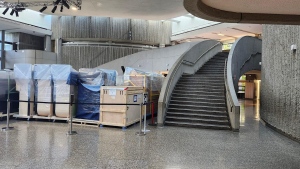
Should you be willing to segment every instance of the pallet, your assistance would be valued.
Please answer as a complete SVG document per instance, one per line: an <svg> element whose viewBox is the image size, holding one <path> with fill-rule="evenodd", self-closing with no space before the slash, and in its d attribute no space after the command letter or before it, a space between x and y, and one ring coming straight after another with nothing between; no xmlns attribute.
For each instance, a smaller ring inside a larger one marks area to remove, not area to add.
<svg viewBox="0 0 300 169"><path fill-rule="evenodd" d="M99 121L95 120L78 119L76 119L76 118L72 120L73 125L87 126L98 127L99 127L100 123Z"/></svg>
<svg viewBox="0 0 300 169"><path fill-rule="evenodd" d="M35 115L31 117L33 118L31 119L36 119L47 120L55 122L56 121L67 121L68 123L69 118L64 118L53 116L41 116Z"/></svg>
<svg viewBox="0 0 300 169"><path fill-rule="evenodd" d="M27 119L28 121L33 117L29 116L24 116L20 115L17 113L12 116L16 118L16 119L20 118L21 119Z"/></svg>

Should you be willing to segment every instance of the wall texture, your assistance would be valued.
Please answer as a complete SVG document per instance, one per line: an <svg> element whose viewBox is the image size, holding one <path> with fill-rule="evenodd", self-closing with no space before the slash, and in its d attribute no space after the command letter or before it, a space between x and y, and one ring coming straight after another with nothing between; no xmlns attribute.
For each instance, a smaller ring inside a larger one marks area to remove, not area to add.
<svg viewBox="0 0 300 169"><path fill-rule="evenodd" d="M126 47L111 46L83 45L76 46L78 45L75 46L63 46L62 48L61 63L64 64L68 64L72 65L74 69L78 70L80 68L93 68L106 63L131 54L146 50L142 48Z"/></svg>
<svg viewBox="0 0 300 169"><path fill-rule="evenodd" d="M263 25L263 40L262 63L261 100L261 118L272 126L293 137L300 140L300 50L299 52L300 44L300 26ZM295 43L298 47L298 51L294 53L291 50L291 45Z"/></svg>
<svg viewBox="0 0 300 169"><path fill-rule="evenodd" d="M110 39L127 40L160 44L170 44L171 31L172 27L172 23L168 21L163 22L159 21L144 20L132 19L127 19L104 17L97 17L75 16L62 16L58 17L53 17L52 22L52 30L53 32L52 39L60 38L64 39L73 38L87 38Z"/></svg>
<svg viewBox="0 0 300 169"><path fill-rule="evenodd" d="M127 19L104 17L69 16L57 16L52 18L52 30L53 32L52 39L57 39L61 38L63 41L80 42L84 41L87 42L92 42L95 44L87 43L84 45L63 45L61 51L58 55L61 59L61 63L66 64L71 64L75 69L84 68L92 68L125 56L141 51L148 50L144 48L131 46L137 44L142 45L149 45L170 44L172 24L168 21L163 22L159 21L155 21L132 19ZM97 42L107 42L121 44L127 43L122 46L114 45L102 45Z"/></svg>
<svg viewBox="0 0 300 169"><path fill-rule="evenodd" d="M197 43L198 42L190 42L164 48L155 49L147 51L137 53L120 58L108 63L99 66L100 68L109 69L116 69L121 76L123 73L121 69L121 66L130 67L139 69L151 72L165 71L169 70L181 55Z"/></svg>

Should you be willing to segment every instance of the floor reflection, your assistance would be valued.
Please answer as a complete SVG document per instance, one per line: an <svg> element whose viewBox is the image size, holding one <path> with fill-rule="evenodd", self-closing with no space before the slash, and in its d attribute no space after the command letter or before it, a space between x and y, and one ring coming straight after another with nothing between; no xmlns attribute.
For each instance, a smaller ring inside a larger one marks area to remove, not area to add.
<svg viewBox="0 0 300 169"><path fill-rule="evenodd" d="M260 119L260 104L259 100L244 100L240 99L239 101L240 105L240 124L241 126L245 126L246 121L247 117L249 119L248 121L254 120L259 121Z"/></svg>

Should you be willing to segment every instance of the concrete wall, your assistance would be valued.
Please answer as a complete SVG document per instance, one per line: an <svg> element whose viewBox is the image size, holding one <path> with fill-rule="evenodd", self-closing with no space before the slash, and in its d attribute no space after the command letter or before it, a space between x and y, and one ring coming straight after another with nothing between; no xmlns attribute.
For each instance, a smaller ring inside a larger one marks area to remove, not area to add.
<svg viewBox="0 0 300 169"><path fill-rule="evenodd" d="M171 68L178 58L192 46L193 46L198 42L195 42L191 43L185 43L178 45L159 49L155 49L141 52L127 56L99 66L100 68L109 69L113 69L117 70L119 74L123 74L121 68L121 66L137 68L142 70L149 71L153 72L166 71Z"/></svg>
<svg viewBox="0 0 300 169"><path fill-rule="evenodd" d="M300 50L300 26L263 25L263 43L261 85L261 118L269 124L274 127L295 138L300 139ZM291 45L296 44L299 50L294 53L291 50Z"/></svg>
<svg viewBox="0 0 300 169"><path fill-rule="evenodd" d="M59 62L57 62L57 56L55 53L51 52L42 51L34 50L18 50L17 52L13 51L7 51L5 52L6 58L5 68L14 68L14 64L19 63L39 64L54 64L58 63L59 65Z"/></svg>

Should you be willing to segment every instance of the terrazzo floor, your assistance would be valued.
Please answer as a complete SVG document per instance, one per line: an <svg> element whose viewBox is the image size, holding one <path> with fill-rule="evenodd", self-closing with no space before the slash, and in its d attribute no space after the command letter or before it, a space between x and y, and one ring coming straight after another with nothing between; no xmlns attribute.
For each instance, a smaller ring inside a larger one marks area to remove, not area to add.
<svg viewBox="0 0 300 169"><path fill-rule="evenodd" d="M35 168L39 169L46 168L64 168L68 169L85 168L102 168L109 169L113 168L140 169L191 169L212 168L221 169L226 168L265 169L269 168L276 169L300 168L300 144L278 133L263 125L259 120L259 105L255 105L252 101L241 101L241 127L240 132L225 131L172 127L157 128L153 127L148 127L151 131L145 136L139 136L135 135L139 128L138 124L134 125L123 131L119 128L106 127L102 128L78 126L73 127L78 133L77 135L67 136L68 127L67 123L60 123L33 121L25 121L13 120L11 125L15 127L15 130L7 132L0 132L0 169L13 168ZM5 126L5 121L0 121L0 128Z"/></svg>

